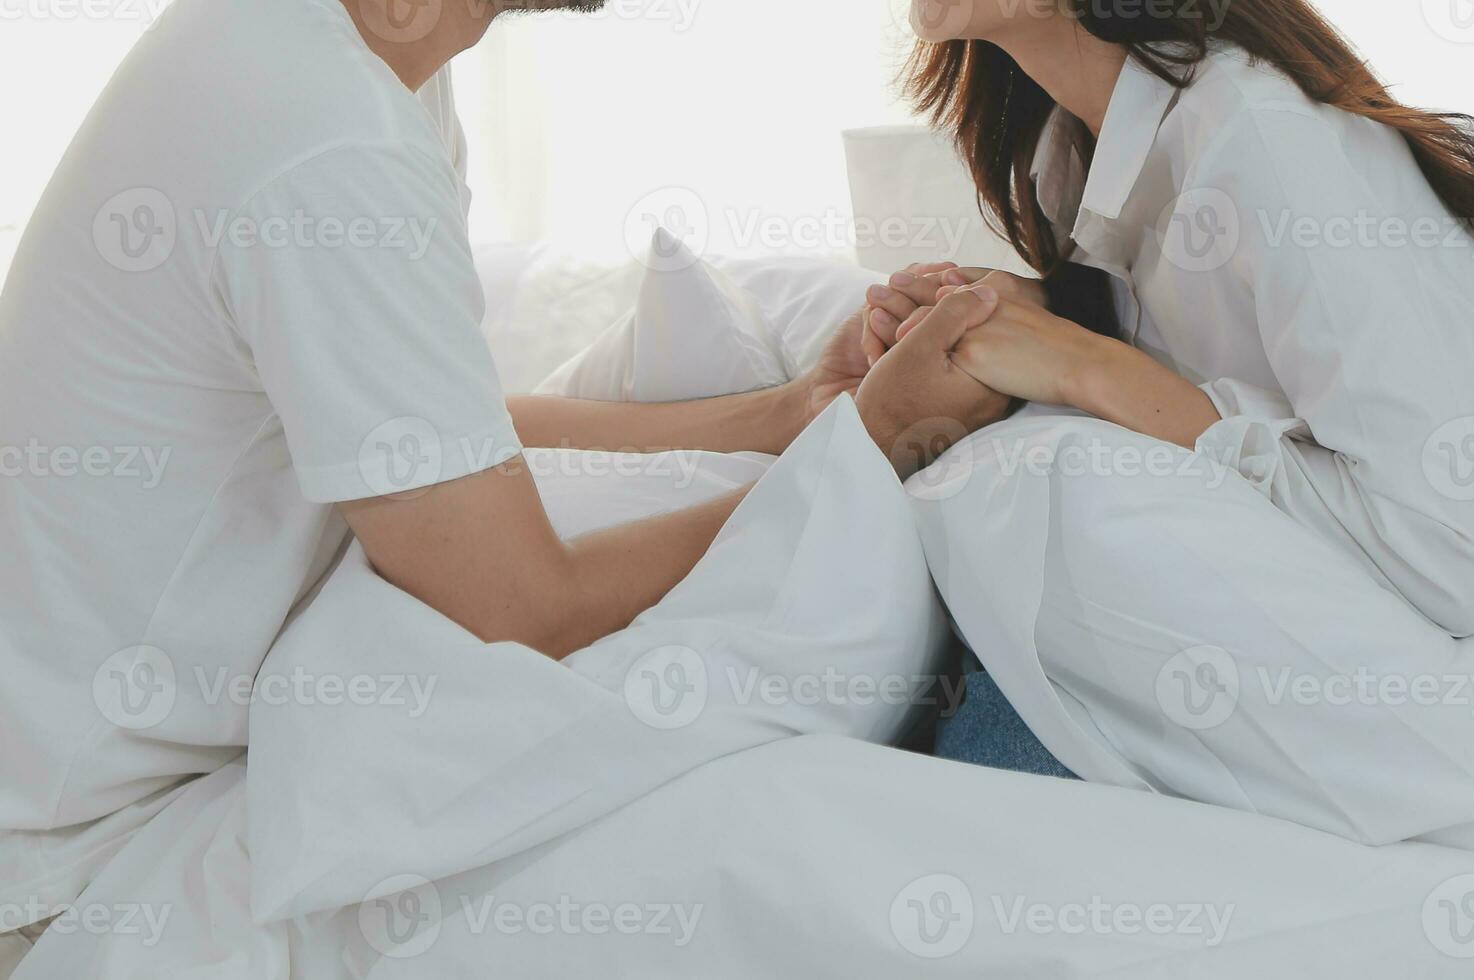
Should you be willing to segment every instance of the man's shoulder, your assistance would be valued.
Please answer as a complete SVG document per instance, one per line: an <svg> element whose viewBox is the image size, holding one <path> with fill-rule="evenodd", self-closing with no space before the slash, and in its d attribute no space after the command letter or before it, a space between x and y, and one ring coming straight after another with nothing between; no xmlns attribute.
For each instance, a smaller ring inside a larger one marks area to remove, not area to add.
<svg viewBox="0 0 1474 980"><path fill-rule="evenodd" d="M177 0L115 75L109 96L123 106L116 116L148 119L146 127L198 171L248 187L328 149L351 145L400 145L427 153L447 155L446 144L429 111L364 43L338 0Z"/></svg>

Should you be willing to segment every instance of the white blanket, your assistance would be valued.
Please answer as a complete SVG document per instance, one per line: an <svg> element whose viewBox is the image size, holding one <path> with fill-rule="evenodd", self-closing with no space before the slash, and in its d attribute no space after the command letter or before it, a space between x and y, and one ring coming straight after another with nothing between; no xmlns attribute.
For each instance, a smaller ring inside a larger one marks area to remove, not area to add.
<svg viewBox="0 0 1474 980"><path fill-rule="evenodd" d="M1474 855L1417 843L1372 850L1284 822L1135 792L963 766L833 737L790 738L712 761L578 830L488 866L432 883L410 872L397 881L411 892L339 911L262 925L251 923L246 766L240 762L201 780L132 842L83 900L104 921L137 912L126 928L46 935L12 980L208 977L212 980L419 980L460 977L748 980L752 978L1097 977L1242 980L1247 977L1460 980L1470 974L1466 892L1474 878ZM406 805L386 788L384 805Z"/></svg>
<svg viewBox="0 0 1474 980"><path fill-rule="evenodd" d="M209 977L213 980L418 980L454 976L664 978L987 976L1116 977L1466 977L1473 952L1474 854L1419 843L1371 849L1285 822L1126 790L1003 773L914 755L823 732L881 740L899 733L910 703L761 697L743 704L713 683L704 715L681 728L653 727L624 688L631 656L678 622L692 648L704 648L686 599L563 666L511 645L484 646L376 578L355 550L288 634L263 675L441 677L444 688L405 686L398 703L258 702L252 716L252 755L196 782L133 838L80 900L76 916L56 922L12 979ZM653 471L617 482L634 500L610 509L610 488L587 466L541 479L563 532L712 494L766 466L761 458L708 459L693 481ZM851 442L836 457L823 451L856 434L852 407L842 402L760 484L750 503L840 477L857 500L866 496L882 462ZM933 649L866 644L890 618L886 600L865 594L856 621L820 624L864 677L934 670ZM790 638L746 646L740 625L710 670L778 652L801 663L768 662L766 676L791 679L834 660L836 651ZM771 568L751 567L749 577L724 574L732 610L764 605L753 596L781 584ZM833 587L860 591L877 572L861 560L830 569ZM798 545L791 573L807 591L820 571ZM725 531L715 562L743 544ZM859 519L857 539L882 532Z"/></svg>
<svg viewBox="0 0 1474 980"><path fill-rule="evenodd" d="M337 679L342 686L255 705L251 755L197 780L137 835L19 966L12 980L208 977L214 980L635 977L1167 977L1467 978L1474 955L1474 854L1421 843L1367 848L1283 821L1116 788L1000 773L865 744L893 740L910 724L922 690L905 682L934 673L943 629L904 496L843 401L765 476L689 583L628 630L559 665L513 644L488 647L378 579L355 548L274 652L262 679ZM557 528L566 535L705 499L768 471L761 457L666 459L529 453ZM696 717L652 715L629 680L697 667L708 681ZM807 697L796 683L836 673L841 694ZM901 698L888 700L874 682L901 679ZM369 679L362 704L344 697L356 679ZM755 676L756 687L717 682Z"/></svg>

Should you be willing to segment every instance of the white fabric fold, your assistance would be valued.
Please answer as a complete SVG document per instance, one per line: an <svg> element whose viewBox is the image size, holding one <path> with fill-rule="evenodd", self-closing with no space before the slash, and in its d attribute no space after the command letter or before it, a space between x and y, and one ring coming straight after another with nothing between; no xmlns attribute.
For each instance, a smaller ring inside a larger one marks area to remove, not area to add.
<svg viewBox="0 0 1474 980"><path fill-rule="evenodd" d="M1474 819L1474 645L1448 637L1336 547L1288 517L1236 472L1193 453L1093 419L1021 418L992 427L964 442L909 485L934 576L962 634L1026 722L1060 761L1088 781L1143 788L1290 820L1365 843L1382 844L1410 839L1465 840Z"/></svg>
<svg viewBox="0 0 1474 980"><path fill-rule="evenodd" d="M362 905L262 926L251 923L245 898L252 877L264 873L241 841L252 812L240 763L201 780L135 840L84 896L85 908L143 908L130 929L45 936L11 979L205 977L215 980L421 980L444 977L637 977L648 980L844 977L858 978L1024 976L1223 980L1265 975L1313 980L1465 980L1471 952L1458 901L1474 880L1474 856L1424 844L1368 849L1280 821L1115 789L949 763L849 740L819 736L786 739L716 759L575 832L504 861ZM380 805L403 805L386 786ZM633 928L615 926L622 914L633 914Z"/></svg>
<svg viewBox="0 0 1474 980"><path fill-rule="evenodd" d="M486 645L376 576L358 547L352 549L305 612L286 629L259 677L251 718L250 847L255 868L252 907L257 920L271 921L375 898L407 869L433 880L496 861L579 828L711 759L797 733L831 733L883 741L899 738L918 713L920 690L937 672L948 634L904 493L845 396L816 421L749 494L690 577L626 629L559 663L514 644ZM301 676L384 693L399 679L401 698L334 705L262 696Z"/></svg>

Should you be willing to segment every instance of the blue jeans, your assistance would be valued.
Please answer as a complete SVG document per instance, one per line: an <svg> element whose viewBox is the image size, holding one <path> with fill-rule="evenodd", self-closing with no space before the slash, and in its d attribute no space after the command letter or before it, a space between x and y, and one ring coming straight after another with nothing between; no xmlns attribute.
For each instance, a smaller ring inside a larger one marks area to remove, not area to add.
<svg viewBox="0 0 1474 980"><path fill-rule="evenodd" d="M940 757L993 768L1070 779L1078 778L1049 752L1014 709L997 685L985 671L977 671L966 675L965 697L961 706L952 717L942 719L938 726L935 754Z"/></svg>

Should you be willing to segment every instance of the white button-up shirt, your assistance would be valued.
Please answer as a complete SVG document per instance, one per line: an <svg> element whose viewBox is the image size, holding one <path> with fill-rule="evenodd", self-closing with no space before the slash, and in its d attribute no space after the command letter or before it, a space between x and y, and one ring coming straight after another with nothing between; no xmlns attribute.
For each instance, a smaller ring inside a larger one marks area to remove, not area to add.
<svg viewBox="0 0 1474 980"><path fill-rule="evenodd" d="M1127 340L1205 389L1225 419L1204 434L1196 447L1248 477L1281 510L1340 546L1376 578L1453 636L1474 635L1474 236L1433 193L1399 132L1309 99L1284 75L1228 46L1213 51L1188 88L1180 91L1131 61L1120 78L1092 159L1084 126L1059 110L1044 131L1033 169L1042 207L1060 234L1077 243L1073 260L1111 273Z"/></svg>

